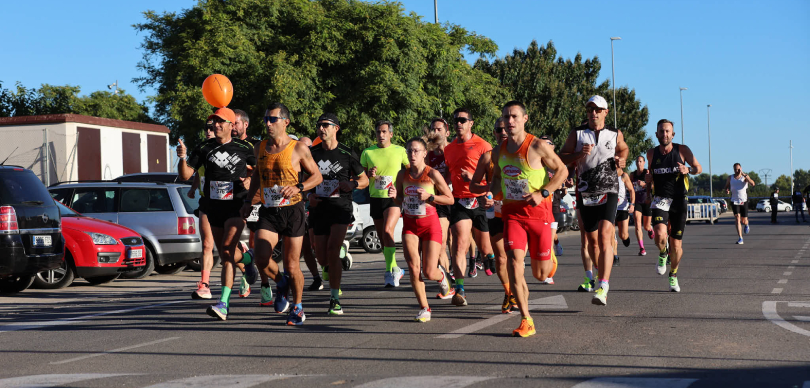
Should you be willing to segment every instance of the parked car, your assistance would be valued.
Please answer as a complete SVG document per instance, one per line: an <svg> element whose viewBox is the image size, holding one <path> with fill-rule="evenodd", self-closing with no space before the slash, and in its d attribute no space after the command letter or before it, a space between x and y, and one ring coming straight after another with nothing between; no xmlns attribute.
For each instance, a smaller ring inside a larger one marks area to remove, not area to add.
<svg viewBox="0 0 810 388"><path fill-rule="evenodd" d="M574 188L569 188L567 191L566 196L563 197L563 203L565 203L568 208L567 210L568 214L571 219L571 224L570 229L574 231L579 231L579 226L577 218L577 212L576 189Z"/></svg>
<svg viewBox="0 0 810 388"><path fill-rule="evenodd" d="M762 199L757 203L756 210L759 212L771 212L772 208L770 203L770 199ZM794 210L791 204L779 200L778 205L777 211L782 212L788 212Z"/></svg>
<svg viewBox="0 0 810 388"><path fill-rule="evenodd" d="M355 218L361 222L362 231L359 236L354 232L351 238L350 243L361 246L368 253L381 253L383 246L374 226L374 222L370 215L370 195L367 187L365 190L354 190L353 195L353 200L357 207L357 211ZM401 235L403 222L401 216L396 225L394 233L394 239L395 243L401 243Z"/></svg>
<svg viewBox="0 0 810 388"><path fill-rule="evenodd" d="M713 198L714 202L718 203L720 206L720 208L721 214L726 212L728 209L728 204L725 198Z"/></svg>
<svg viewBox="0 0 810 388"><path fill-rule="evenodd" d="M0 165L0 293L13 293L23 291L31 285L36 274L40 271L59 268L63 261L64 243L61 233L61 220L59 210L51 199L45 186L33 172L22 167Z"/></svg>
<svg viewBox="0 0 810 388"><path fill-rule="evenodd" d="M62 235L65 240L65 258L59 268L38 272L32 284L38 288L57 289L69 286L76 277L81 277L93 285L105 283L115 280L123 273L140 269L146 265L146 251L143 241L137 232L123 226L85 216L54 200L59 209L62 223Z"/></svg>
<svg viewBox="0 0 810 388"><path fill-rule="evenodd" d="M192 180L183 181L179 180L179 175L175 172L148 172L146 173L136 173L123 175L113 179L113 181L120 182L152 182L175 183L182 183L192 185Z"/></svg>
<svg viewBox="0 0 810 388"><path fill-rule="evenodd" d="M58 201L87 216L119 224L132 229L140 235L146 247L146 263L141 269L127 272L122 276L129 278L140 278L148 276L154 270L162 274L172 274L183 270L189 262L199 258L202 247L200 236L197 229L198 221L193 213L197 206L197 200L186 197L190 186L185 184L154 182L126 182L102 181L98 182L58 184L49 187L52 196Z"/></svg>

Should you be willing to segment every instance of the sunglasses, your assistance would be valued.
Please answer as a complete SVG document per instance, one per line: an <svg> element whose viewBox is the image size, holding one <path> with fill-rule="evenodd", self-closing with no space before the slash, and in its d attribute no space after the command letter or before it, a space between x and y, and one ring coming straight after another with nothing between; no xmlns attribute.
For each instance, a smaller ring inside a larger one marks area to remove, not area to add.
<svg viewBox="0 0 810 388"><path fill-rule="evenodd" d="M504 132L504 133L506 132L506 128L504 127L498 127L493 130L497 133Z"/></svg>
<svg viewBox="0 0 810 388"><path fill-rule="evenodd" d="M588 112L593 111L597 113L601 113L602 111L606 110L606 109L595 107L586 107L586 109Z"/></svg>
<svg viewBox="0 0 810 388"><path fill-rule="evenodd" d="M265 116L264 119L265 124L270 123L275 123L279 121L279 120L283 120L287 118L282 117L272 116Z"/></svg>
<svg viewBox="0 0 810 388"><path fill-rule="evenodd" d="M454 121L456 123L464 124L472 120L470 120L467 118L461 117L457 117L459 118L455 118Z"/></svg>
<svg viewBox="0 0 810 388"><path fill-rule="evenodd" d="M316 123L316 129L321 128L327 128L331 126L336 126L336 124L327 122Z"/></svg>

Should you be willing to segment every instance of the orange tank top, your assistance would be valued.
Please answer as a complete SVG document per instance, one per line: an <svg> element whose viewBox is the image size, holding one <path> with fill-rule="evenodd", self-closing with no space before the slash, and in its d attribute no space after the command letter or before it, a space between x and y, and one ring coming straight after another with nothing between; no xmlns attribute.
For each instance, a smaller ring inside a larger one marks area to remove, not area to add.
<svg viewBox="0 0 810 388"><path fill-rule="evenodd" d="M288 186L294 186L299 183L299 172L294 170L292 164L292 156L298 141L292 139L285 148L279 153L271 154L266 151L267 140L264 140L260 143L259 150L258 166L261 183L261 188L262 202L265 207L280 207L294 205L301 201L302 197L300 193L297 194L288 199L284 198L280 192L283 187Z"/></svg>
<svg viewBox="0 0 810 388"><path fill-rule="evenodd" d="M417 189L421 188L431 194L435 195L435 190L433 182L429 175L431 168L426 165L423 171L418 178L412 178L409 169L405 171L402 183L403 191L403 212L405 216L413 218L418 218L435 215L437 214L435 207L421 200Z"/></svg>

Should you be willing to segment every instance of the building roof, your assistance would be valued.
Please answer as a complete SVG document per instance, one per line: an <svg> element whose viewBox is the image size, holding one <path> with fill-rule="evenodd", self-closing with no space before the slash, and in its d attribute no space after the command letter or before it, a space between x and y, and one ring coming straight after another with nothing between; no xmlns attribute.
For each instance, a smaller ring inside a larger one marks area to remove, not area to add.
<svg viewBox="0 0 810 388"><path fill-rule="evenodd" d="M0 117L0 127L7 126L42 124L67 123L69 122L129 129L152 132L165 133L170 133L169 128L163 125L151 124L120 120L73 114L53 114L49 115L26 116L6 117Z"/></svg>

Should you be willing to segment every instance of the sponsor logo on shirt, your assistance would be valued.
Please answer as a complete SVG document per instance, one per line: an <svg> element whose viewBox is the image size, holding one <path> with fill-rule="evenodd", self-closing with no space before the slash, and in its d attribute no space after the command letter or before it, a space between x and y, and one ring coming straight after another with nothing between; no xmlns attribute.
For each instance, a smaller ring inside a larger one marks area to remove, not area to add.
<svg viewBox="0 0 810 388"><path fill-rule="evenodd" d="M327 175L331 172L332 173L336 173L342 170L344 168L338 163L333 163L328 160L322 160L318 162L319 169L322 175Z"/></svg>
<svg viewBox="0 0 810 388"><path fill-rule="evenodd" d="M511 177L516 177L520 175L521 171L521 169L517 167L510 165L508 165L503 168L503 174L504 174Z"/></svg>
<svg viewBox="0 0 810 388"><path fill-rule="evenodd" d="M657 168L652 171L656 174L670 174L678 172L678 168L676 167L666 167L662 168Z"/></svg>
<svg viewBox="0 0 810 388"><path fill-rule="evenodd" d="M417 196L419 195L418 190L421 187L417 186L407 186L405 190L405 194L411 196Z"/></svg>
<svg viewBox="0 0 810 388"><path fill-rule="evenodd" d="M214 163L221 168L224 168L229 170L231 174L235 173L236 167L242 161L238 154L232 154L232 155L225 151L220 151L215 153L210 156L209 160Z"/></svg>

